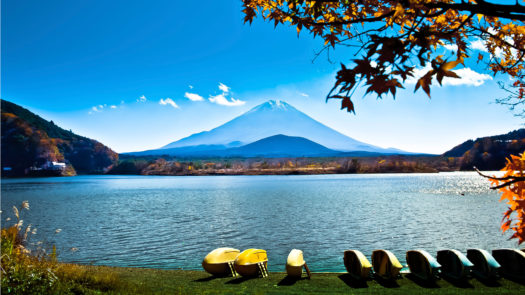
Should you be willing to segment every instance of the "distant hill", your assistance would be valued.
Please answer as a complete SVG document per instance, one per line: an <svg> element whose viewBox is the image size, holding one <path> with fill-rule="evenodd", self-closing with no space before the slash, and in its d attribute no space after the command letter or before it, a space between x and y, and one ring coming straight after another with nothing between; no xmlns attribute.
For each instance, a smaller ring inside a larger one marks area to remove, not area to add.
<svg viewBox="0 0 525 295"><path fill-rule="evenodd" d="M169 154L211 156L211 152L205 155L204 151L212 151L223 150L234 146L238 147L280 134L287 136L304 138L332 150L346 152L365 152L377 154L411 154L401 150L392 148L383 148L359 141L342 134L317 121L285 102L281 101L270 100L257 106L228 122L209 131L200 132L166 145L159 149L142 152L128 153L136 155L156 155Z"/></svg>
<svg viewBox="0 0 525 295"><path fill-rule="evenodd" d="M126 153L126 155L137 156L159 156L196 157L202 157L206 158L211 157L309 157L336 156L342 153L341 152L329 149L319 144L302 137L295 137L279 134L262 139L249 144L238 147L233 147L226 145L204 145L154 150L131 153Z"/></svg>
<svg viewBox="0 0 525 295"><path fill-rule="evenodd" d="M475 140L469 140L444 153L443 156L448 157L460 157L460 170L472 170L474 166L481 170L498 170L503 168L505 164L505 159L512 154L517 155L525 151L525 129L519 129L506 134L479 138Z"/></svg>
<svg viewBox="0 0 525 295"><path fill-rule="evenodd" d="M76 134L70 131L66 130L20 106L5 100L1 100L1 147L2 175L21 176L39 174L50 174L73 175L77 173L101 173L106 171L118 161L118 154L99 142ZM65 169L61 169L58 163L54 168L52 162L67 164ZM54 169L49 169L51 165Z"/></svg>
<svg viewBox="0 0 525 295"><path fill-rule="evenodd" d="M231 156L248 157L258 157L262 156L267 157L311 157L334 156L340 154L341 152L329 149L317 143L302 137L294 137L280 134L265 138L237 148L231 148L224 151L223 153Z"/></svg>

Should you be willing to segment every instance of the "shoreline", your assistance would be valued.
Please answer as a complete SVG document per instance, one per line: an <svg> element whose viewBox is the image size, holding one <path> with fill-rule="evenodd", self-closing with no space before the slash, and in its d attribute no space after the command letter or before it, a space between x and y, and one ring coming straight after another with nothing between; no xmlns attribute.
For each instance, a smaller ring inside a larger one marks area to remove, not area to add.
<svg viewBox="0 0 525 295"><path fill-rule="evenodd" d="M427 283L416 279L405 273L401 274L403 278L390 282L379 280L357 281L352 280L346 272L313 272L310 281L304 273L302 278L298 280L293 280L287 277L285 272L270 272L268 278L220 277L214 277L202 270L172 270L162 269L82 265L73 264L80 269L89 273L116 278L110 287L98 286L103 288L96 291L108 294L248 294L380 294L507 294L517 294L525 292L525 283L521 283L502 278L493 282L484 282L472 277L466 282L458 282L447 279L440 279L433 283ZM66 266L72 264L61 264Z"/></svg>

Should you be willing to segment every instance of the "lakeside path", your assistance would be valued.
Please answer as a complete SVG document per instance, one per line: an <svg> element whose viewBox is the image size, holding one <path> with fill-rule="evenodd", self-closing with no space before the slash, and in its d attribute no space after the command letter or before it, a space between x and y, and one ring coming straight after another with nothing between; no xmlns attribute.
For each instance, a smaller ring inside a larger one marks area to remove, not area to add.
<svg viewBox="0 0 525 295"><path fill-rule="evenodd" d="M256 278L250 279L225 277L227 278L216 278L211 276L203 271L177 270L169 270L96 266L83 266L86 270L96 272L99 276L105 274L118 277L117 281L110 289L106 289L107 294L428 294L525 294L525 282L517 282L501 279L494 283L481 282L473 277L467 283L457 283L442 279L438 280L435 285L426 285L405 275L393 284L371 280L364 283L357 283L349 279L348 275L344 273L313 273L311 280L305 279L294 281L286 280L286 273L270 273L268 278Z"/></svg>

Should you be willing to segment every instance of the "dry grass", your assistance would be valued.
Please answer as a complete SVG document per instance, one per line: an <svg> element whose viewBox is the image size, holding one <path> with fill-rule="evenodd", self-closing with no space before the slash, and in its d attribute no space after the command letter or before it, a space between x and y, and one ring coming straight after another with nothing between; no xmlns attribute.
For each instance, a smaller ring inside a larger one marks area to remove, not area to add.
<svg viewBox="0 0 525 295"><path fill-rule="evenodd" d="M21 217L23 210L29 210L29 202L23 201L19 208L13 206L13 213L16 219L14 225L1 229L1 294L85 294L105 292L115 289L120 281L117 273L101 272L91 267L68 264L61 264L57 262L56 249L53 245L50 251L46 252L41 246L36 249L30 250L27 246L31 235L37 232L30 224L24 228Z"/></svg>

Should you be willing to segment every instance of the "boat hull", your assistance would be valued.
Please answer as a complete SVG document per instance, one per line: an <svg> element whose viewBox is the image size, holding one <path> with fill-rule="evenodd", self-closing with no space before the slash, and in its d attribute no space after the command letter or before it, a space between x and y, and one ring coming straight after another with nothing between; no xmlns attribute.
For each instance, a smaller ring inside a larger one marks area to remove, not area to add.
<svg viewBox="0 0 525 295"><path fill-rule="evenodd" d="M389 251L385 250L374 250L372 254L372 263L375 274L382 278L387 280L394 279L398 278L400 272L402 268L401 264L395 255Z"/></svg>
<svg viewBox="0 0 525 295"><path fill-rule="evenodd" d="M449 249L445 250L441 250L437 252L437 259L438 263L442 266L441 269L442 273L450 278L459 280L464 279L469 275L474 265L467 257L460 252L454 249Z"/></svg>
<svg viewBox="0 0 525 295"><path fill-rule="evenodd" d="M484 279L494 279L498 277L499 270L501 266L489 252L485 250L481 249L467 249L467 257L474 265L472 269L473 274L478 277Z"/></svg>
<svg viewBox="0 0 525 295"><path fill-rule="evenodd" d="M433 281L437 278L441 265L427 252L423 250L411 250L406 252L406 258L411 274L421 279L429 281Z"/></svg>
<svg viewBox="0 0 525 295"><path fill-rule="evenodd" d="M305 264L304 258L303 257L303 253L301 250L293 249L290 253L287 259L286 266L286 271L288 276L295 278L299 278L302 276L303 268Z"/></svg>
<svg viewBox="0 0 525 295"><path fill-rule="evenodd" d="M218 276L223 276L232 275L232 267L235 260L241 252L237 249L231 248L219 248L210 252L203 260L202 265L205 271L213 275Z"/></svg>
<svg viewBox="0 0 525 295"><path fill-rule="evenodd" d="M363 280L370 278L370 274L372 267L371 263L368 260L360 251L356 250L345 250L344 253L344 264L348 272L354 279Z"/></svg>
<svg viewBox="0 0 525 295"><path fill-rule="evenodd" d="M243 276L251 277L259 275L261 270L260 268L262 265L266 271L267 267L267 262L268 264L267 254L265 250L257 249L247 249L239 254L234 263L234 267L236 272Z"/></svg>
<svg viewBox="0 0 525 295"><path fill-rule="evenodd" d="M492 251L492 255L501 266L501 274L508 278L519 280L525 280L525 253L519 250L515 249L498 249Z"/></svg>

